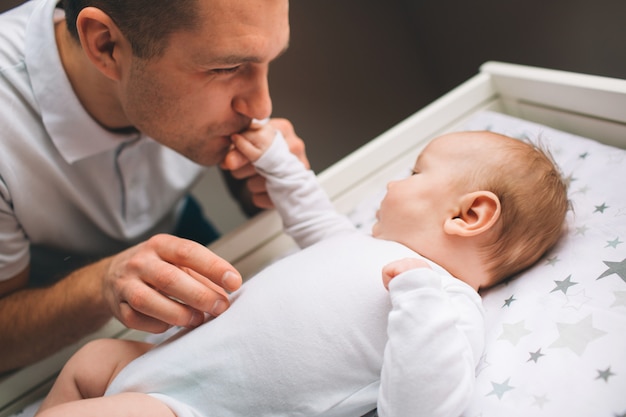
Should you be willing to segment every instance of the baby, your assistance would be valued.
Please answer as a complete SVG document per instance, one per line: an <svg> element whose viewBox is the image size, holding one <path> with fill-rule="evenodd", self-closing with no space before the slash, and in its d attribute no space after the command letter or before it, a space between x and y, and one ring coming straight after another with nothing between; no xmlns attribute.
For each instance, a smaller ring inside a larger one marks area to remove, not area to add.
<svg viewBox="0 0 626 417"><path fill-rule="evenodd" d="M88 344L69 360L41 407L38 416L214 416L358 416L377 407L379 416L460 416L472 396L476 366L483 350L484 328L479 290L496 284L535 263L560 237L568 204L565 185L550 157L533 145L490 132L463 132L448 134L432 140L420 154L410 177L390 183L371 235L358 231L346 217L339 215L315 179L288 150L281 135L268 125L253 124L244 134L232 136L236 149L253 162L256 168L267 180L268 190L282 218L285 231L304 249L269 266L233 293L231 307L220 316L191 331L185 331L157 346L125 340L101 340Z"/></svg>

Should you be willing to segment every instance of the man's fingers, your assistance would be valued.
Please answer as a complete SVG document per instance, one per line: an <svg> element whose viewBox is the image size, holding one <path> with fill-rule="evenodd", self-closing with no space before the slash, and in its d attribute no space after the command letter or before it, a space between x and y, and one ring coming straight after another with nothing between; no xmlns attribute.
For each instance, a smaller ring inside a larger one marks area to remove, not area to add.
<svg viewBox="0 0 626 417"><path fill-rule="evenodd" d="M207 288L187 275L185 285L171 285L166 293L154 286L138 282L134 285L130 285L121 297L119 318L127 326L141 330L156 332L162 332L170 326L196 327L204 321L204 311L216 317L229 307L229 301L224 291L213 284L214 288ZM188 295L195 293L195 297L188 298ZM190 285L190 281L196 284ZM186 301L182 301L186 297Z"/></svg>
<svg viewBox="0 0 626 417"><path fill-rule="evenodd" d="M165 261L180 268L186 268L194 271L202 276L206 277L214 283L220 286L227 284L226 289L230 291L236 290L240 287L235 285L235 280L226 278L231 277L241 278L237 270L228 262L215 254L204 246L196 242L167 235L158 235L150 238L149 243L156 245L156 253ZM174 276L169 276L170 273L176 275L174 272L168 271L160 273L163 284L166 287L177 280Z"/></svg>
<svg viewBox="0 0 626 417"><path fill-rule="evenodd" d="M220 168L226 170L230 171L232 176L237 179L244 179L256 174L256 170L250 161L240 151L235 149L230 151L220 166Z"/></svg>
<svg viewBox="0 0 626 417"><path fill-rule="evenodd" d="M147 271L144 281L159 292L176 300L178 300L191 307L198 310L207 312L213 315L217 315L224 311L228 305L228 298L225 292L208 278L203 279L197 278L189 274L177 267L166 263L161 263L155 270ZM148 307L140 308L138 310L146 314L156 316L159 310L168 308L169 304L158 302L168 298L164 297L154 297L154 304ZM168 317L165 321L172 323L172 318ZM137 302L130 302L135 309ZM223 276L219 280L219 285L222 285ZM183 312L179 312L175 314L180 314ZM176 322L180 325L179 321Z"/></svg>
<svg viewBox="0 0 626 417"><path fill-rule="evenodd" d="M254 194L263 193L267 194L266 180L262 175L256 174L251 177L246 181L246 185L249 191Z"/></svg>
<svg viewBox="0 0 626 417"><path fill-rule="evenodd" d="M156 334L165 332L173 326L185 327L190 328L195 328L205 322L204 313L186 307L187 313L177 315L175 319L163 320L145 314L136 310L128 302L122 302L119 307L120 311L118 317L127 327Z"/></svg>
<svg viewBox="0 0 626 417"><path fill-rule="evenodd" d="M204 246L192 241L167 235L157 235L148 241L148 245L154 245L155 252L161 258L147 263L142 271L141 279L146 285L129 289L129 293L124 298L134 310L171 324L187 326L194 321L194 310L208 313L216 317L229 307L228 295L224 290L233 291L241 287L242 278L232 265L212 252Z"/></svg>
<svg viewBox="0 0 626 417"><path fill-rule="evenodd" d="M252 200L255 205L256 206L262 209L270 209L274 208L274 205L268 193L266 192L264 193L257 193L252 196Z"/></svg>
<svg viewBox="0 0 626 417"><path fill-rule="evenodd" d="M231 171L236 171L250 164L249 159L239 151L236 147L232 147L228 152L221 163L220 168Z"/></svg>
<svg viewBox="0 0 626 417"><path fill-rule="evenodd" d="M122 295L122 299L118 307L119 311L117 316L127 327L154 333L160 333L167 330L170 326L184 326L191 327L197 323L198 319L194 319L195 313L191 309L147 286L136 286L129 290L127 295Z"/></svg>

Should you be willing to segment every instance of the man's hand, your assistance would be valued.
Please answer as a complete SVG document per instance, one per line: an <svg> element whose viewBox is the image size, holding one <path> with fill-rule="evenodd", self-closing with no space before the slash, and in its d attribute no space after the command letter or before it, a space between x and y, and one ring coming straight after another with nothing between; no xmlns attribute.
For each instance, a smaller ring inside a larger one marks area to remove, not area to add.
<svg viewBox="0 0 626 417"><path fill-rule="evenodd" d="M389 289L389 284L391 280L402 273L413 269L422 268L430 268L429 264L422 259L416 258L405 258L403 259L397 260L390 263L383 267L382 274L383 283L386 289Z"/></svg>
<svg viewBox="0 0 626 417"><path fill-rule="evenodd" d="M274 206L268 195L264 178L258 174L248 158L243 155L238 149L233 148L226 156L219 168L230 171L231 175L235 178L240 180L245 179L247 187L251 194L252 203L260 208L273 208ZM291 123L287 119L270 119L269 124L283 134L291 152L299 158L307 168L310 168L310 164L306 156L304 143L302 139L297 136ZM252 125L251 130L259 129L259 126Z"/></svg>
<svg viewBox="0 0 626 417"><path fill-rule="evenodd" d="M173 326L195 327L204 322L204 312L216 317L228 308L229 300L226 291L234 291L241 286L242 278L232 265L216 255L204 246L192 241L169 235L162 234L153 237L148 240L105 260L108 264L104 271L102 281L104 298L114 316L128 327L155 333L162 332Z"/></svg>

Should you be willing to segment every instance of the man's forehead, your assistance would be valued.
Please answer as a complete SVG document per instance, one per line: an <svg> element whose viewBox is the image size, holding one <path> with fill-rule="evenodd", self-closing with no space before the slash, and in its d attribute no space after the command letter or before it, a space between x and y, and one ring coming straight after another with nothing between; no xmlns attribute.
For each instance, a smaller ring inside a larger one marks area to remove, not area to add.
<svg viewBox="0 0 626 417"><path fill-rule="evenodd" d="M208 61L212 63L217 63L227 65L231 65L250 63L261 63L268 59L264 56L259 54L257 50L253 50L248 53L246 51L238 52L234 52L230 48L227 52L221 53L215 50L208 52L198 53L196 57L200 60ZM288 41L284 46L276 55L271 57L271 59L275 59L285 53L289 46Z"/></svg>
<svg viewBox="0 0 626 417"><path fill-rule="evenodd" d="M210 22L213 25L228 25L234 22L284 19L288 20L288 16L289 4L288 0L197 0L197 4L196 11L200 21Z"/></svg>
<svg viewBox="0 0 626 417"><path fill-rule="evenodd" d="M289 25L287 7L284 11L279 7L265 7L255 12L252 5L280 3L284 0L198 0L213 11L200 12L199 25L182 34L181 41L188 43L187 48L195 61L206 63L232 64L265 62L276 58L284 53L289 45ZM214 9L209 5L213 5L220 5ZM249 4L249 8L241 7Z"/></svg>

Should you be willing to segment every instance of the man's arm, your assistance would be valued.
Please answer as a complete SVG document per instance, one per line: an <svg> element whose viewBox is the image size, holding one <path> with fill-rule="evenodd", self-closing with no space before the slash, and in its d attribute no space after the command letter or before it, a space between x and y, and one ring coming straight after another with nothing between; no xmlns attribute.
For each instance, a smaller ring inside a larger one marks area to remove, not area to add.
<svg viewBox="0 0 626 417"><path fill-rule="evenodd" d="M20 283L21 289L11 288L12 292L1 294L0 303L0 373L22 367L47 356L78 340L83 336L98 329L110 318L111 314L103 302L102 292L86 274L87 271L78 271L49 288L25 289L28 276L28 268L12 279L4 282L0 290L4 290L11 284Z"/></svg>
<svg viewBox="0 0 626 417"><path fill-rule="evenodd" d="M204 312L214 316L221 314L230 305L226 291L235 291L241 284L241 277L234 267L201 244L169 235L157 235L118 254L77 270L48 288L16 290L0 299L0 372L23 366L48 355L102 326L113 315L128 327L158 333L174 326L194 327L204 322ZM23 272L12 280L24 281Z"/></svg>

